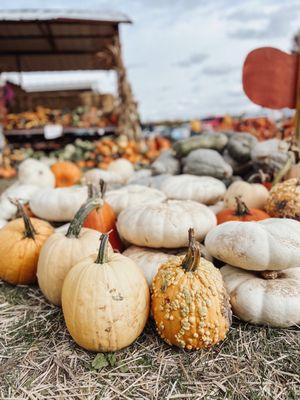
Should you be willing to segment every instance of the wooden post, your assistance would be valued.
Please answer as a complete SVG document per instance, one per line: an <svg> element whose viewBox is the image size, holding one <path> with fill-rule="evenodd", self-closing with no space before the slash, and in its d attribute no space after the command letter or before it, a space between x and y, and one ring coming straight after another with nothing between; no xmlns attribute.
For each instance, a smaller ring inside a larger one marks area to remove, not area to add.
<svg viewBox="0 0 300 400"><path fill-rule="evenodd" d="M296 107L295 126L295 136L294 141L296 146L300 146L300 53L298 53L297 72L297 79L296 98Z"/></svg>

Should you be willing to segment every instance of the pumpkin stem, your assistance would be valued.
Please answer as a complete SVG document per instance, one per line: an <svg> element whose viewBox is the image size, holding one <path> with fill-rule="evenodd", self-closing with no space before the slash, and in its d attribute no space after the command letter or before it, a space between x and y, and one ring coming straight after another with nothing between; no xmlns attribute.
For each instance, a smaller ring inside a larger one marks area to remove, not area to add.
<svg viewBox="0 0 300 400"><path fill-rule="evenodd" d="M260 273L262 278L268 280L273 279L277 279L279 275L278 271L267 270L265 271L261 271Z"/></svg>
<svg viewBox="0 0 300 400"><path fill-rule="evenodd" d="M102 199L103 199L106 192L107 186L106 182L102 179L101 178L99 182L100 188L100 195Z"/></svg>
<svg viewBox="0 0 300 400"><path fill-rule="evenodd" d="M109 238L109 235L103 233L100 238L100 245L98 255L96 260L95 263L99 264L103 264L107 262L108 260L108 246L107 246Z"/></svg>
<svg viewBox="0 0 300 400"><path fill-rule="evenodd" d="M17 208L19 214L23 220L24 222L24 229L25 227L24 233L24 237L33 239L34 241L35 237L36 233L37 233L29 217L26 213L23 206L19 200L17 199L9 199L11 203L15 205Z"/></svg>
<svg viewBox="0 0 300 400"><path fill-rule="evenodd" d="M96 198L92 198L87 200L87 202L82 205L71 222L68 230L66 234L66 237L71 238L78 238L79 235L83 224L86 218L90 213L90 212L99 207L103 205L103 203L102 199Z"/></svg>
<svg viewBox="0 0 300 400"><path fill-rule="evenodd" d="M88 199L93 199L91 198L95 197L95 192L94 188L95 189L93 184L90 181L88 184L87 182L88 195Z"/></svg>
<svg viewBox="0 0 300 400"><path fill-rule="evenodd" d="M236 203L236 209L234 215L238 216L242 216L249 215L250 213L249 209L246 204L242 201L240 197L235 197Z"/></svg>
<svg viewBox="0 0 300 400"><path fill-rule="evenodd" d="M192 272L196 270L196 269L199 265L201 257L200 244L195 240L194 229L190 228L188 232L189 236L189 247L186 255L184 259L183 258L182 267L183 269L188 272L188 271Z"/></svg>

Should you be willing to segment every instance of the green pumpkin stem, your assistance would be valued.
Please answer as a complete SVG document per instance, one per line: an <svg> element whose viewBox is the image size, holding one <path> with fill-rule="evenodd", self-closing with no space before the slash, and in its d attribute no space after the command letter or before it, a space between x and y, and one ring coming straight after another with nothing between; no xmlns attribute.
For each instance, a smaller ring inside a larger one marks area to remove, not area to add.
<svg viewBox="0 0 300 400"><path fill-rule="evenodd" d="M94 186L90 181L88 184L87 182L88 195L88 199L91 199L95 197L95 190Z"/></svg>
<svg viewBox="0 0 300 400"><path fill-rule="evenodd" d="M183 269L188 272L192 272L196 270L196 269L199 265L201 257L201 252L199 243L195 240L194 229L190 228L188 232L189 236L189 247L186 255L184 259L183 258L182 267Z"/></svg>
<svg viewBox="0 0 300 400"><path fill-rule="evenodd" d="M103 233L100 238L100 245L98 255L96 260L95 263L99 264L103 264L107 262L108 260L108 245L109 235Z"/></svg>
<svg viewBox="0 0 300 400"><path fill-rule="evenodd" d="M100 195L102 199L103 199L106 192L107 186L106 182L102 179L101 178L99 183L100 189Z"/></svg>
<svg viewBox="0 0 300 400"><path fill-rule="evenodd" d="M66 237L71 238L78 238L84 222L86 218L90 213L90 212L99 207L102 206L103 202L101 199L97 198L92 198L87 200L87 202L82 205L71 222L68 230L66 234Z"/></svg>
<svg viewBox="0 0 300 400"><path fill-rule="evenodd" d="M24 233L24 237L26 238L30 238L34 240L35 238L36 233L37 233L32 223L30 218L26 213L23 206L19 200L17 199L9 199L13 205L14 204L17 207L18 213L23 220L24 224L24 229L25 227Z"/></svg>
<svg viewBox="0 0 300 400"><path fill-rule="evenodd" d="M241 199L240 197L235 197L236 203L236 209L234 215L239 216L245 216L250 214L249 208L247 206Z"/></svg>

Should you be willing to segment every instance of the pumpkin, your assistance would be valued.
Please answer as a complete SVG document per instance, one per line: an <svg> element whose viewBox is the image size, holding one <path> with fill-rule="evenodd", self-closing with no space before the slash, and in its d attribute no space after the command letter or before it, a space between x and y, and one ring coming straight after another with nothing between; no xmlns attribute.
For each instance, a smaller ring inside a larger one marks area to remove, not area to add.
<svg viewBox="0 0 300 400"><path fill-rule="evenodd" d="M228 164L227 164L223 158L217 151L209 149L199 149L191 152L183 161L183 172L187 174L197 175L204 176L211 176L220 179L224 179L232 176L233 172L232 167Z"/></svg>
<svg viewBox="0 0 300 400"><path fill-rule="evenodd" d="M279 183L274 186L270 192L270 195L266 203L265 208L268 213L273 217L289 218L293 218L300 221L300 178L293 178L286 181Z"/></svg>
<svg viewBox="0 0 300 400"><path fill-rule="evenodd" d="M300 222L290 219L269 218L258 222L247 222L231 221L219 225L208 233L205 240L205 245L209 253L214 257L226 263L240 268L257 271L268 270L282 270L294 267L299 264L300 256Z"/></svg>
<svg viewBox="0 0 300 400"><path fill-rule="evenodd" d="M23 203L27 203L30 199L39 189L37 186L33 185L21 184L17 182L5 190L2 194L0 198L0 218L8 220L15 218L17 211L17 206L9 200L10 198L19 200Z"/></svg>
<svg viewBox="0 0 300 400"><path fill-rule="evenodd" d="M111 162L108 167L108 172L111 172L117 174L120 178L122 183L126 183L132 176L134 172L134 168L131 162L125 159L121 158Z"/></svg>
<svg viewBox="0 0 300 400"><path fill-rule="evenodd" d="M289 157L288 151L289 145L287 142L277 139L272 139L261 142L259 142L251 149L251 157L252 161L264 170L272 172L276 172L282 169L282 168L286 163Z"/></svg>
<svg viewBox="0 0 300 400"><path fill-rule="evenodd" d="M244 132L238 132L231 136L228 143L227 148L229 155L236 161L240 163L245 163L251 159L251 151L253 147L258 143L257 139L252 135L248 133Z"/></svg>
<svg viewBox="0 0 300 400"><path fill-rule="evenodd" d="M120 213L117 222L117 227L121 237L131 244L155 248L171 248L186 247L188 242L186 233L189 227L194 227L197 240L201 241L212 228L216 226L216 218L213 212L205 205L192 201L168 200L162 203L146 205L139 205L127 208Z"/></svg>
<svg viewBox="0 0 300 400"><path fill-rule="evenodd" d="M160 190L162 189L162 186L165 180L171 176L170 174L160 174L162 175L150 176L146 176L140 177L136 179L132 180L130 180L130 184L132 185L134 184L138 185L142 185L148 187L154 188Z"/></svg>
<svg viewBox="0 0 300 400"><path fill-rule="evenodd" d="M21 184L35 185L41 187L55 187L55 176L47 165L37 160L29 158L20 163L18 170L18 179Z"/></svg>
<svg viewBox="0 0 300 400"><path fill-rule="evenodd" d="M269 195L269 193L266 187L260 184L252 184L242 181L234 181L229 187L224 197L224 204L226 208L234 208L236 203L236 197L238 197L246 204L248 208L264 209L267 200Z"/></svg>
<svg viewBox="0 0 300 400"><path fill-rule="evenodd" d="M234 314L242 320L255 324L269 325L275 327L286 328L300 323L300 267L283 270L285 271L271 271L263 272L259 274L251 271L246 271L227 265L221 268L221 271L225 285L229 294L232 307Z"/></svg>
<svg viewBox="0 0 300 400"><path fill-rule="evenodd" d="M48 188L38 190L30 200L29 204L33 213L40 218L50 221L62 222L69 221L73 219L77 211L86 200L87 198L87 187L74 186L73 187L61 188L56 188L52 189Z"/></svg>
<svg viewBox="0 0 300 400"><path fill-rule="evenodd" d="M58 161L51 166L51 169L55 176L55 186L58 187L67 187L72 186L76 184L80 181L81 177L81 172L80 168L73 163L68 161Z"/></svg>
<svg viewBox="0 0 300 400"><path fill-rule="evenodd" d="M188 349L197 349L208 348L218 343L225 338L231 324L231 310L228 296L224 287L221 274L212 263L200 257L200 246L191 235L187 255L170 259L160 267L153 281L152 290L152 312L158 333L168 344Z"/></svg>
<svg viewBox="0 0 300 400"><path fill-rule="evenodd" d="M300 162L298 162L298 163L292 166L288 172L285 178L285 180L291 179L294 178L300 178Z"/></svg>
<svg viewBox="0 0 300 400"><path fill-rule="evenodd" d="M47 222L34 218L29 218L24 211L20 202L16 199L15 203L22 217L8 223L0 231L0 279L15 285L22 284L30 284L36 281L36 273L38 260L41 249L48 237L52 234L54 230Z"/></svg>
<svg viewBox="0 0 300 400"><path fill-rule="evenodd" d="M116 224L116 215L113 209L109 203L105 201L102 201L101 205L91 211L87 216L83 224L84 227L94 229L102 233L109 233L109 240L111 245L115 251L123 251L123 245L117 231ZM95 197L99 197L103 200L105 195L106 185L104 181L100 181L100 193L93 193L93 185L89 186L89 198Z"/></svg>
<svg viewBox="0 0 300 400"><path fill-rule="evenodd" d="M172 176L165 180L162 186L162 190L166 195L170 199L187 200L191 200L199 202L205 204L209 205L214 204L224 197L226 190L224 183L219 180L209 176L202 176L200 177L192 175L184 174L182 175Z"/></svg>
<svg viewBox="0 0 300 400"><path fill-rule="evenodd" d="M177 157L183 157L187 156L191 152L200 148L207 149L212 149L222 151L225 147L228 141L227 136L222 133L204 133L199 135L186 139L174 143L173 148L175 152Z"/></svg>
<svg viewBox="0 0 300 400"><path fill-rule="evenodd" d="M97 186L98 185L100 180L102 179L105 183L110 184L118 184L122 183L122 179L117 173L100 169L99 168L95 168L88 171L84 174L83 183L91 183L95 186Z"/></svg>
<svg viewBox="0 0 300 400"><path fill-rule="evenodd" d="M57 305L61 305L61 294L63 282L70 269L82 259L95 252L98 247L99 241L101 234L97 231L92 229L82 228L83 223L87 215L95 208L100 206L103 202L99 199L90 199L79 209L71 223L66 233L63 231L57 231L47 239L43 247L39 258L37 272L38 283L41 290L45 297L52 303Z"/></svg>
<svg viewBox="0 0 300 400"><path fill-rule="evenodd" d="M209 209L216 215L221 211L224 209L224 201L221 200L219 201L213 205L211 205L210 204Z"/></svg>
<svg viewBox="0 0 300 400"><path fill-rule="evenodd" d="M129 258L117 253L108 254L107 247L108 236L104 234L101 239L99 253L90 256L83 260L71 269L64 281L62 295L62 308L68 330L76 343L87 350L99 352L109 352L119 350L129 345L141 334L148 319L150 298L149 291L145 278L134 262Z"/></svg>
<svg viewBox="0 0 300 400"><path fill-rule="evenodd" d="M151 285L154 277L156 274L160 266L172 258L179 254L184 254L184 249L167 250L165 249L153 249L144 247L130 246L122 254L132 259L138 266L143 272L149 285ZM202 256L206 259L212 262L212 258L209 254L204 246L200 243L200 248Z"/></svg>
<svg viewBox="0 0 300 400"><path fill-rule="evenodd" d="M115 190L106 192L105 199L110 205L114 211L117 215L126 208L137 205L148 204L153 204L162 202L166 200L166 197L164 193L158 189L150 188L140 185L129 185L122 188Z"/></svg>
<svg viewBox="0 0 300 400"><path fill-rule="evenodd" d="M257 209L249 209L243 201L241 201L239 197L236 197L236 208L231 208L225 209L221 211L217 214L217 223L220 224L230 221L257 221L266 219L271 217L267 213L261 210Z"/></svg>
<svg viewBox="0 0 300 400"><path fill-rule="evenodd" d="M172 151L170 150L166 150L168 151L163 151L159 156L151 165L151 170L153 174L153 175L168 174L175 175L180 173L180 164L179 160L174 157Z"/></svg>

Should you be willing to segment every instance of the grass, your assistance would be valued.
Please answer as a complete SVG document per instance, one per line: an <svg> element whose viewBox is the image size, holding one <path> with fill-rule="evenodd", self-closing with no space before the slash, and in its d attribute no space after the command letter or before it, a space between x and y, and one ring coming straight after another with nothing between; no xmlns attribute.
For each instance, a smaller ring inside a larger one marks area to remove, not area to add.
<svg viewBox="0 0 300 400"><path fill-rule="evenodd" d="M254 399L284 399L295 400L300 398L300 331L298 327L282 330L253 326L235 321L226 340L218 346L208 351L191 352L169 347L157 336L151 320L141 337L129 348L112 354L96 354L84 351L73 342L66 329L60 309L47 303L37 287L14 287L1 282L0 288L0 400L17 399L41 400L46 399L110 399Z"/></svg>

